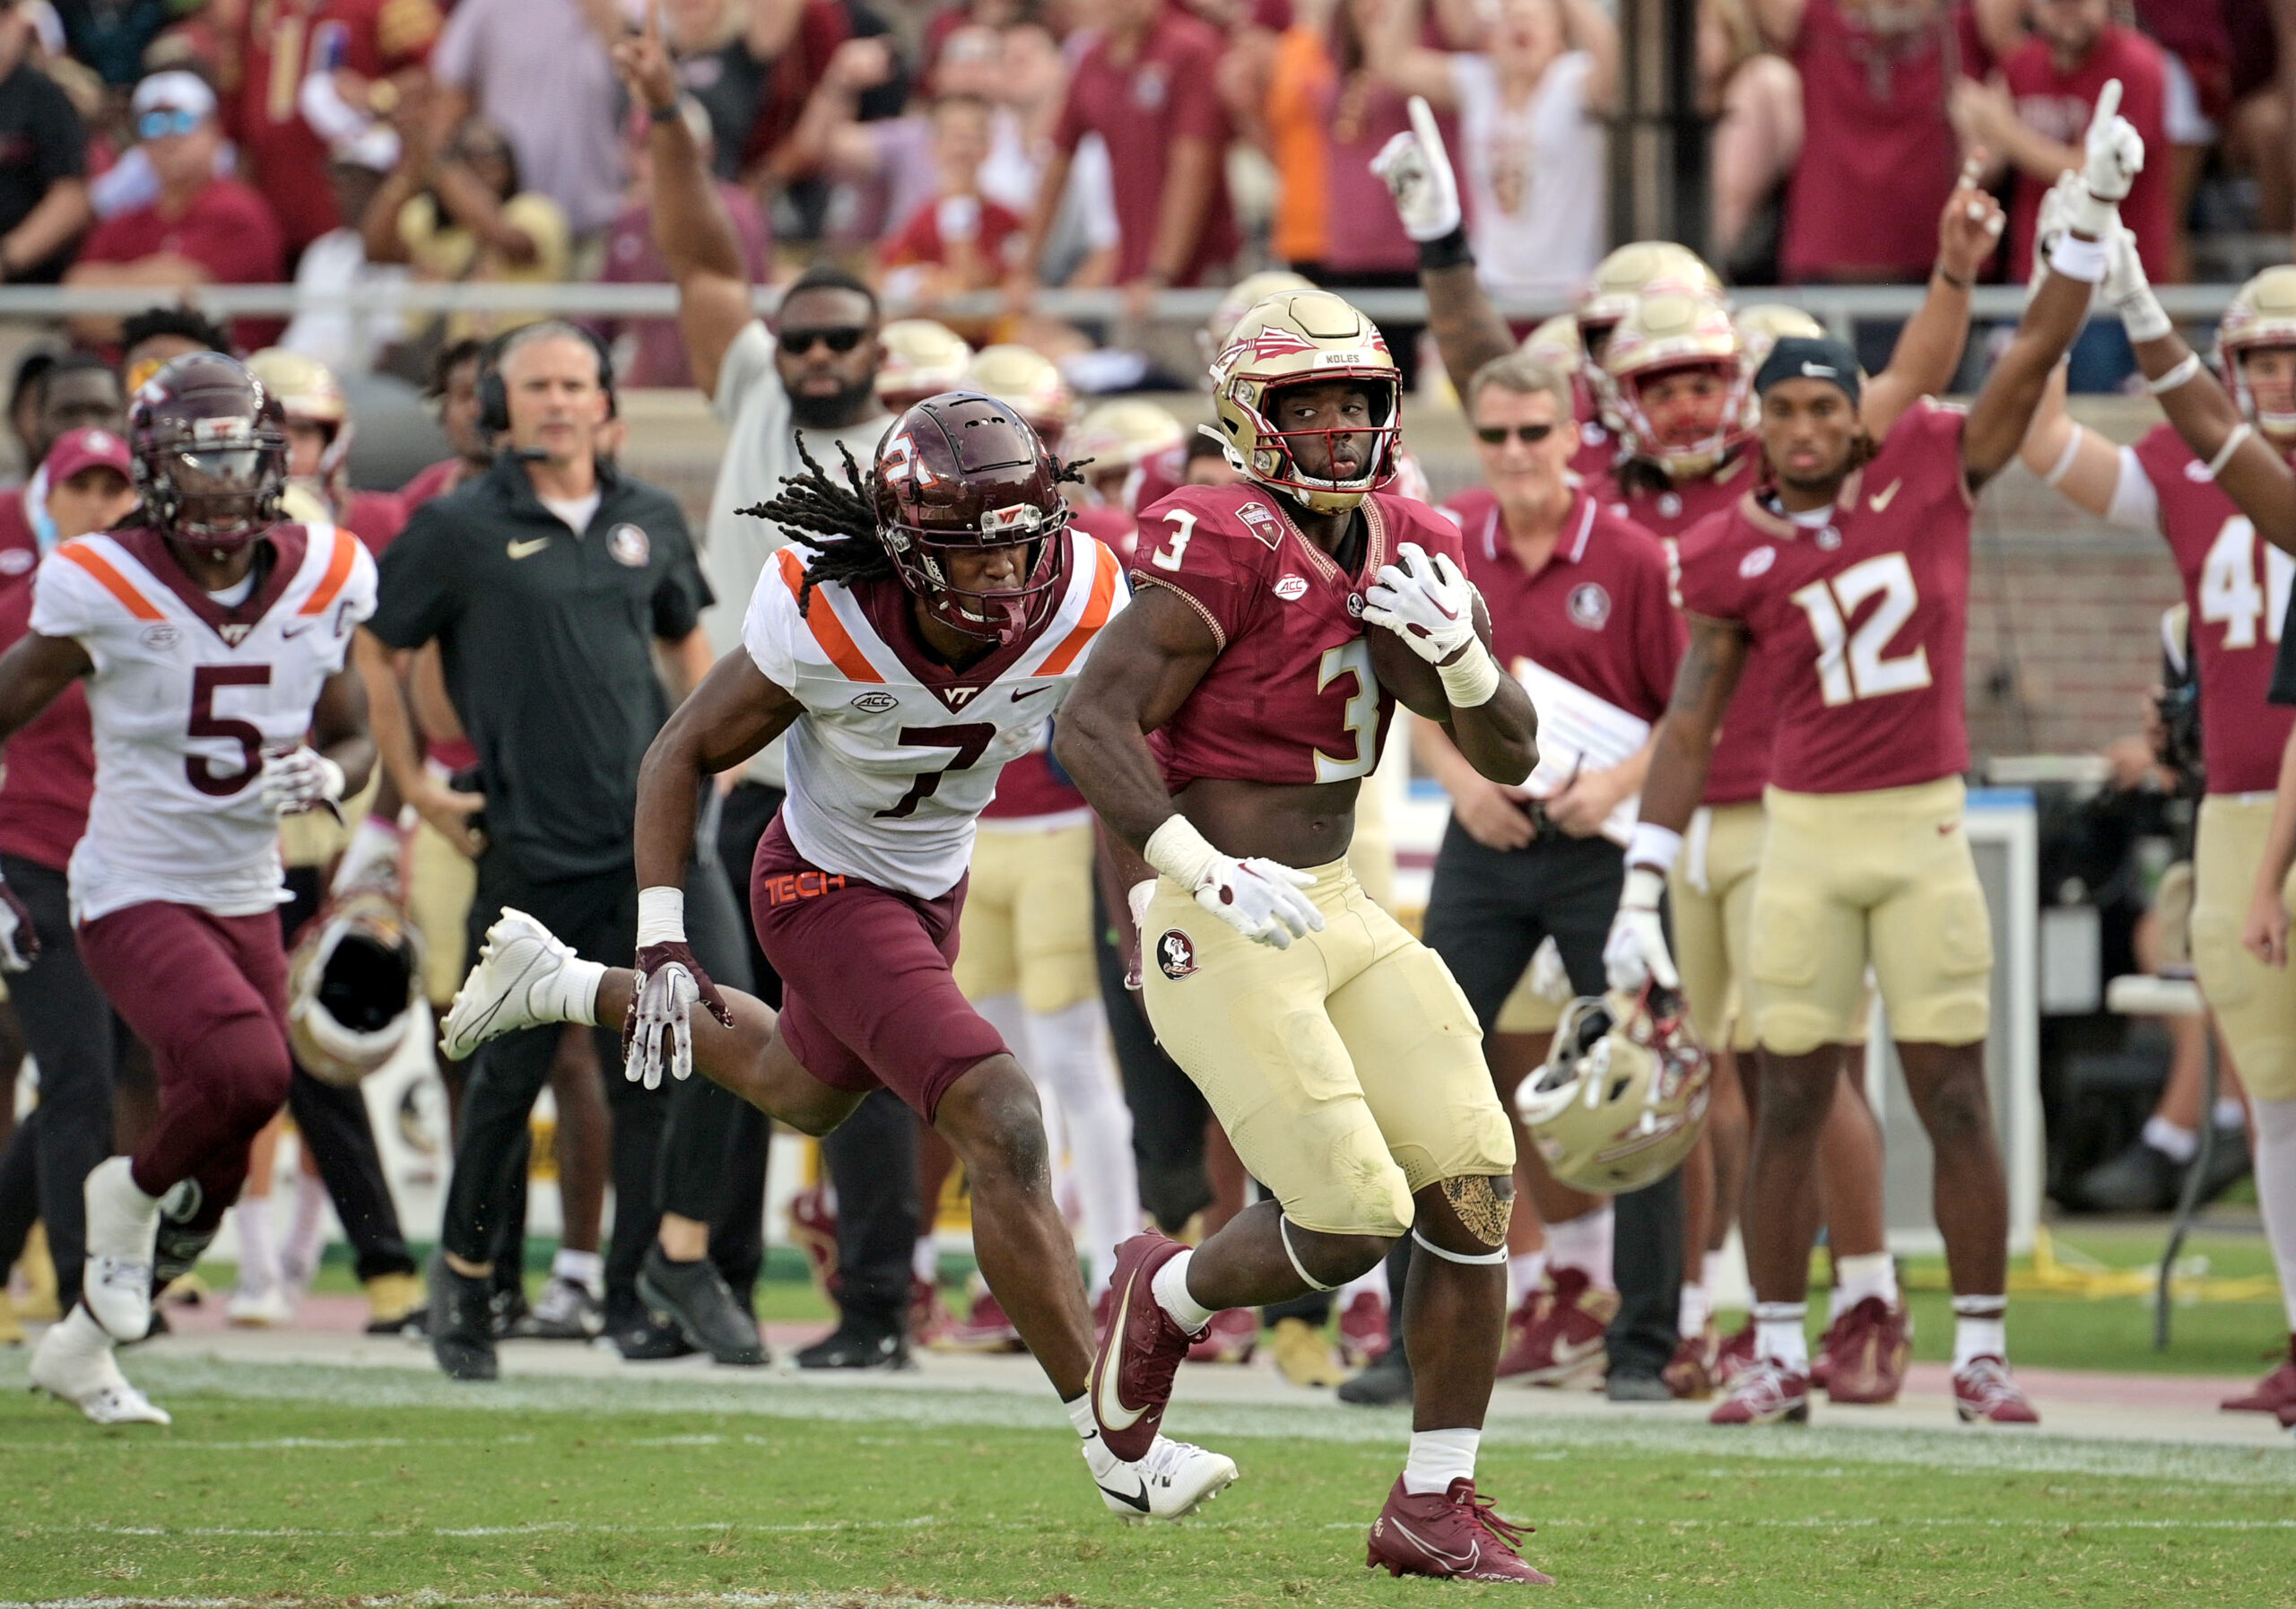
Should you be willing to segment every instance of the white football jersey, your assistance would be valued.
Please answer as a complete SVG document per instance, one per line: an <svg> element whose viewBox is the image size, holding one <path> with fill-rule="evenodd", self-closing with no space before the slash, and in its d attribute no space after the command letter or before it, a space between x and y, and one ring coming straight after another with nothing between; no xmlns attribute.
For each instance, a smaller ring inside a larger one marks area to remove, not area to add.
<svg viewBox="0 0 2296 1609"><path fill-rule="evenodd" d="M884 639L858 599L842 585L816 586L804 615L796 607L805 568L797 548L783 548L769 562L752 596L744 626L744 644L765 678L796 697L806 709L786 735L787 788L781 817L795 848L814 865L926 900L954 887L968 868L978 816L993 797L1002 766L1031 750L1079 676L1094 639L1129 599L1119 561L1098 541L1072 527L1063 592L1044 629L1016 650L1002 650L962 673L910 659Z"/></svg>
<svg viewBox="0 0 2296 1609"><path fill-rule="evenodd" d="M86 536L61 545L39 568L30 630L81 643L95 667L85 682L96 754L96 784L87 830L70 861L69 882L74 921L86 922L135 903L156 900L191 905L221 916L245 916L270 909L283 899L277 819L255 784L266 752L291 749L305 739L323 682L344 666L354 626L374 612L378 576L371 558L351 533L328 525L282 525L269 535L279 556L259 589L237 607L220 605L183 572L155 532L140 530Z"/></svg>

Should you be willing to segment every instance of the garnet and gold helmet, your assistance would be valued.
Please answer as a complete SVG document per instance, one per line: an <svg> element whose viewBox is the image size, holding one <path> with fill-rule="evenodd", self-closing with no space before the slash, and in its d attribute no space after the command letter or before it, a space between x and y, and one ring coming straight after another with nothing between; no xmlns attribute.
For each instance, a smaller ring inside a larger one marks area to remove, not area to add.
<svg viewBox="0 0 2296 1609"><path fill-rule="evenodd" d="M1719 300L1725 297L1724 288L1714 270L1689 248L1670 241L1647 240L1629 243L1612 251L1597 264L1573 311L1586 352L1599 361L1601 345L1613 328L1631 312L1635 300L1662 281L1674 281L1702 289Z"/></svg>
<svg viewBox="0 0 2296 1609"><path fill-rule="evenodd" d="M238 361L222 352L197 352L177 357L141 384L131 400L126 434L133 462L133 481L150 522L165 535L203 549L220 552L244 545L277 523L288 457L283 412L278 399Z"/></svg>
<svg viewBox="0 0 2296 1609"><path fill-rule="evenodd" d="M1199 349L1207 369L1224 350L1234 329L1245 313L1259 302L1280 292L1315 290L1313 283L1301 274L1282 270L1266 270L1249 274L1234 283L1222 296L1204 327L1198 333Z"/></svg>
<svg viewBox="0 0 2296 1609"><path fill-rule="evenodd" d="M1565 313L1550 317L1533 330L1517 349L1525 354L1537 358L1562 374L1575 374L1586 363L1586 349L1575 317Z"/></svg>
<svg viewBox="0 0 2296 1609"><path fill-rule="evenodd" d="M1108 502L1118 500L1106 487L1121 485L1147 458L1181 444L1187 438L1186 427L1167 410L1144 399L1128 398L1099 404L1079 419L1062 450L1087 461L1083 473L1090 485Z"/></svg>
<svg viewBox="0 0 2296 1609"><path fill-rule="evenodd" d="M1744 360L1744 344L1725 303L1696 288L1675 282L1664 282L1639 298L1613 330L1605 347L1602 369L1607 381L1607 402L1614 412L1627 454L1660 466L1671 479L1683 479L1709 473L1747 438L1746 404L1751 378ZM1711 369L1722 378L1726 390L1712 430L1692 444L1661 442L1641 399L1642 387L1660 374L1690 369Z"/></svg>
<svg viewBox="0 0 2296 1609"><path fill-rule="evenodd" d="M961 387L974 353L970 344L946 326L930 318L908 318L888 322L879 333L884 356L874 382L879 401L888 409L898 413L929 396Z"/></svg>
<svg viewBox="0 0 2296 1609"><path fill-rule="evenodd" d="M1576 999L1566 1007L1544 1067L1517 1091L1516 1109L1555 1178L1578 1189L1599 1193L1633 1190L1655 1182L1676 1168L1693 1147L1710 1100L1710 1060L1689 1028L1686 1007L1680 993L1648 983L1638 996L1620 993Z"/></svg>
<svg viewBox="0 0 2296 1609"><path fill-rule="evenodd" d="M1787 336L1823 338L1828 333L1824 326L1806 310L1784 303L1761 303L1737 309L1733 317L1744 348L1748 372L1757 372L1777 341Z"/></svg>
<svg viewBox="0 0 2296 1609"><path fill-rule="evenodd" d="M326 442L315 480L333 496L346 479L353 431L348 402L338 378L327 366L301 353L277 347L258 350L246 360L248 370L278 399L287 423L317 425L326 433Z"/></svg>
<svg viewBox="0 0 2296 1609"><path fill-rule="evenodd" d="M914 405L896 419L878 445L874 471L880 527L902 584L936 620L956 631L1008 647L1038 627L1057 604L1065 570L1069 507L1059 490L1059 465L1018 409L991 396L962 391L942 394ZM986 592L958 591L952 584L946 556L953 552L1009 547L1027 544L1021 587Z"/></svg>
<svg viewBox="0 0 2296 1609"><path fill-rule="evenodd" d="M1231 459L1248 479L1288 492L1310 509L1327 514L1350 510L1394 478L1400 441L1400 393L1395 363L1378 330L1366 316L1339 296L1318 291L1279 292L1248 309L1212 369L1214 429L1227 445ZM1360 382L1370 395L1371 423L1365 430L1283 432L1273 422L1272 398L1287 388L1341 380ZM1297 465L1292 439L1309 435L1330 437L1366 434L1374 438L1361 474L1343 482L1308 476Z"/></svg>
<svg viewBox="0 0 2296 1609"><path fill-rule="evenodd" d="M964 374L963 388L999 399L1016 410L1048 447L1057 444L1066 429L1074 411L1074 394L1056 364L1035 348L1010 343L989 345L974 355Z"/></svg>
<svg viewBox="0 0 2296 1609"><path fill-rule="evenodd" d="M2241 366L2244 354L2264 347L2296 347L2296 265L2283 265L2266 269L2249 280L2237 292L2218 326L2215 357L2223 384L2246 418L2260 431L2283 439L2296 436L2296 415L2266 412L2259 407Z"/></svg>

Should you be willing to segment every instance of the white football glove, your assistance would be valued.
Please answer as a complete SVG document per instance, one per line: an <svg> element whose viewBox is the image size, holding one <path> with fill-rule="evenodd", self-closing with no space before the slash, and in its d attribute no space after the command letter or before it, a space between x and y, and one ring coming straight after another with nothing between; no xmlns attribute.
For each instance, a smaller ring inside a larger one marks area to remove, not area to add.
<svg viewBox="0 0 2296 1609"><path fill-rule="evenodd" d="M1407 236L1417 243L1443 239L1460 229L1463 217L1457 179L1435 116L1424 98L1413 95L1407 105L1413 128L1392 135L1370 164L1370 171L1388 187Z"/></svg>
<svg viewBox="0 0 2296 1609"><path fill-rule="evenodd" d="M305 745L266 755L257 781L263 798L275 814L283 816L340 804L347 779L341 765Z"/></svg>
<svg viewBox="0 0 2296 1609"><path fill-rule="evenodd" d="M2075 198L2070 219L2071 227L2083 234L2104 240L2118 216L2118 204L2125 198L2146 159L2143 140L2132 125L2118 114L2122 97L2122 83L2114 78L2101 90L2085 137L2082 190Z"/></svg>
<svg viewBox="0 0 2296 1609"><path fill-rule="evenodd" d="M41 950L30 909L4 881L0 881L0 973L20 973L27 970Z"/></svg>
<svg viewBox="0 0 2296 1609"><path fill-rule="evenodd" d="M1315 883L1311 874L1264 857L1239 858L1215 855L1192 887L1196 902L1248 938L1281 950L1287 949L1294 938L1326 927L1324 916L1304 891Z"/></svg>
<svg viewBox="0 0 2296 1609"><path fill-rule="evenodd" d="M1679 986L1679 977L1667 945L1658 903L1665 888L1665 876L1647 865L1629 869L1620 903L1605 945L1604 959L1607 980L1613 989L1634 994L1653 978L1669 990Z"/></svg>
<svg viewBox="0 0 2296 1609"><path fill-rule="evenodd" d="M2135 234L2124 225L2117 224L2108 242L2107 269L2100 285L2102 299L2118 313L2129 341L2139 344L2166 337L2175 327L2151 287L2141 261Z"/></svg>
<svg viewBox="0 0 2296 1609"><path fill-rule="evenodd" d="M1467 644L1477 640L1473 611L1477 591L1448 555L1429 553L1414 542L1401 544L1396 561L1382 567L1366 594L1362 620L1395 632L1422 658L1438 666Z"/></svg>

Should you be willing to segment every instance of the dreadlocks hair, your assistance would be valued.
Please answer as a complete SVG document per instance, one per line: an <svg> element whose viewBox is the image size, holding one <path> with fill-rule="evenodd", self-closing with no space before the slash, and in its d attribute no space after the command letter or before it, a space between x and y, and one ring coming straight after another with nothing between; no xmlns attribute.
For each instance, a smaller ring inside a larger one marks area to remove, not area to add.
<svg viewBox="0 0 2296 1609"><path fill-rule="evenodd" d="M797 599L801 618L807 613L812 591L817 583L839 583L850 587L860 582L899 578L878 517L875 471L863 472L847 445L837 443L843 461L844 484L840 485L813 456L799 433L796 443L805 469L800 475L781 477L784 490L766 502L736 510L737 514L773 520L813 553Z"/></svg>

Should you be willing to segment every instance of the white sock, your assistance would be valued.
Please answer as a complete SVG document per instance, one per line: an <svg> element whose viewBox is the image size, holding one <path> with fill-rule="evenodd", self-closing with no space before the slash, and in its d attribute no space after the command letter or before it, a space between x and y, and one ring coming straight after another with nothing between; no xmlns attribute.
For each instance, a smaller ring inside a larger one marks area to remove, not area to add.
<svg viewBox="0 0 2296 1609"><path fill-rule="evenodd" d="M1888 1308L1896 1309L1900 1296L1893 1257L1886 1251L1842 1257L1833 1264L1838 1279L1839 1310L1846 1310L1870 1297L1879 1297Z"/></svg>
<svg viewBox="0 0 2296 1609"><path fill-rule="evenodd" d="M1110 1474L1122 1463L1106 1446L1099 1432L1091 1395L1088 1390L1063 1405L1080 1435L1084 1458L1096 1480Z"/></svg>
<svg viewBox="0 0 2296 1609"><path fill-rule="evenodd" d="M596 999L606 968L601 964L578 958L567 961L540 983L534 1002L536 1015L544 1020L596 1026L597 1020Z"/></svg>
<svg viewBox="0 0 2296 1609"><path fill-rule="evenodd" d="M2214 1126L2221 1129L2235 1129L2244 1126L2248 1109L2238 1096L2222 1096L2216 1101L2213 1114Z"/></svg>
<svg viewBox="0 0 2296 1609"><path fill-rule="evenodd" d="M1049 1086L1065 1124L1071 1167L1070 1178L1077 1197L1089 1271L1088 1296L1097 1297L1113 1274L1116 1246L1137 1233L1142 1219L1132 1139L1132 1114L1123 1097L1108 1040L1104 1003L1096 995L1055 1012L1025 1013L1030 1073L1039 1084Z"/></svg>
<svg viewBox="0 0 2296 1609"><path fill-rule="evenodd" d="M594 1298L602 1295L603 1275L603 1256L597 1252L561 1248L554 1254L552 1270L553 1275L580 1285Z"/></svg>
<svg viewBox="0 0 2296 1609"><path fill-rule="evenodd" d="M2291 1331L2296 1333L2296 1100L2256 1099L2251 1110L2252 1143L2255 1179L2266 1239L2274 1256Z"/></svg>
<svg viewBox="0 0 2296 1609"><path fill-rule="evenodd" d="M1975 1358L1989 1356L2005 1361L2005 1296L1955 1296L1951 1303L1956 1316L1953 1367L1957 1373L1966 1369Z"/></svg>
<svg viewBox="0 0 2296 1609"><path fill-rule="evenodd" d="M328 1196L324 1184L317 1175L298 1169L295 1204L283 1262L298 1269L307 1277L317 1268L320 1258Z"/></svg>
<svg viewBox="0 0 2296 1609"><path fill-rule="evenodd" d="M939 1259L936 1237L930 1232L919 1236L913 1248L912 1261L913 1278L928 1285L938 1286Z"/></svg>
<svg viewBox="0 0 2296 1609"><path fill-rule="evenodd" d="M1615 1289L1613 1270L1613 1258L1614 1212L1607 1201L1603 1205L1575 1219L1546 1226L1550 1269L1576 1268L1586 1274L1593 1290L1603 1291Z"/></svg>
<svg viewBox="0 0 2296 1609"><path fill-rule="evenodd" d="M1758 1334L1756 1350L1760 1357L1779 1362L1796 1373L1807 1374L1809 1366L1805 1325L1807 1314L1807 1302L1777 1303L1757 1302L1752 1310Z"/></svg>
<svg viewBox="0 0 2296 1609"><path fill-rule="evenodd" d="M1158 1271L1152 1281L1152 1292L1159 1304L1182 1329L1192 1335L1203 1330L1215 1311L1200 1304L1193 1296L1187 1286L1186 1271L1196 1254L1193 1250L1184 1250L1166 1262Z"/></svg>
<svg viewBox="0 0 2296 1609"><path fill-rule="evenodd" d="M2147 1119L2142 1130L2142 1138L2144 1143L2180 1165L2189 1163L2198 1151L2198 1135L2196 1130L2179 1126L2156 1114Z"/></svg>
<svg viewBox="0 0 2296 1609"><path fill-rule="evenodd" d="M1709 1289L1701 1283L1685 1281L1681 1286L1678 1312L1678 1335L1684 1338L1701 1336L1712 1315L1712 1302Z"/></svg>
<svg viewBox="0 0 2296 1609"><path fill-rule="evenodd" d="M1549 1257L1549 1251L1544 1247L1535 1251L1511 1255L1508 1262L1509 1278L1508 1304L1510 1309L1519 1306L1540 1289L1544 1279Z"/></svg>
<svg viewBox="0 0 2296 1609"><path fill-rule="evenodd" d="M1473 1479L1481 1432L1477 1428L1461 1428L1413 1432L1402 1481L1406 1493L1419 1495L1446 1492L1456 1480Z"/></svg>
<svg viewBox="0 0 2296 1609"><path fill-rule="evenodd" d="M269 1210L268 1196L241 1199L231 1208L239 1247L237 1290L245 1294L265 1294L280 1284L281 1272Z"/></svg>

